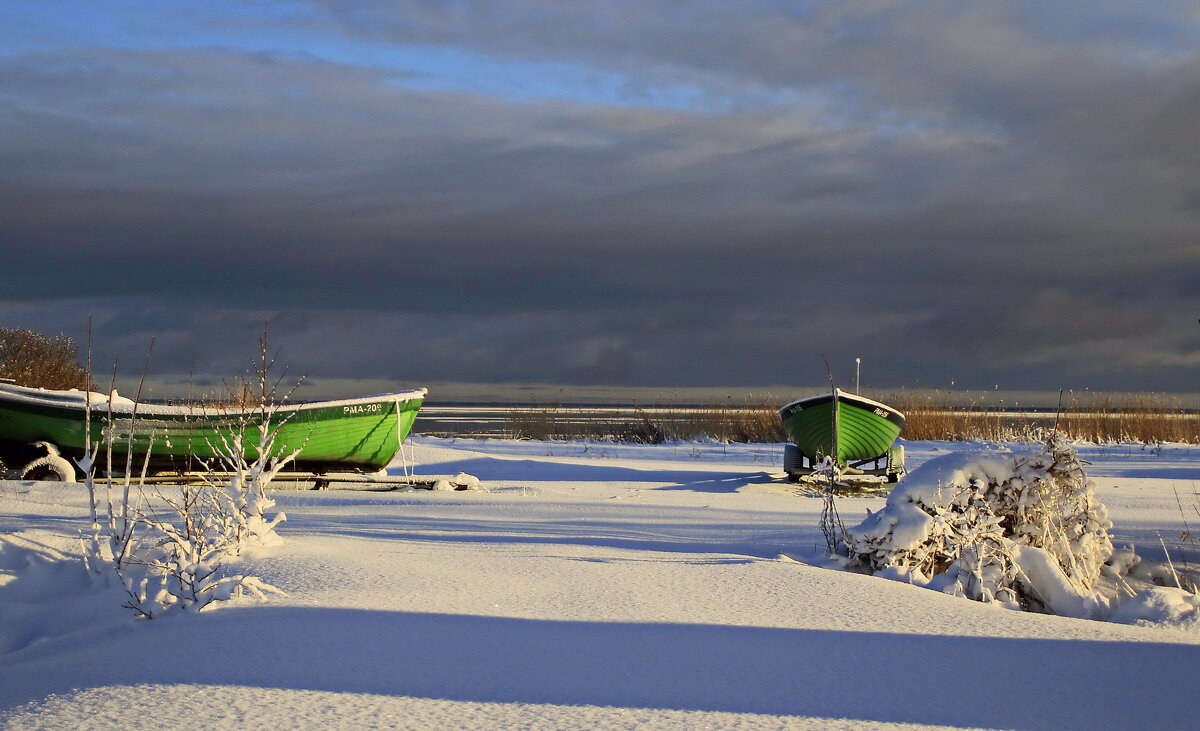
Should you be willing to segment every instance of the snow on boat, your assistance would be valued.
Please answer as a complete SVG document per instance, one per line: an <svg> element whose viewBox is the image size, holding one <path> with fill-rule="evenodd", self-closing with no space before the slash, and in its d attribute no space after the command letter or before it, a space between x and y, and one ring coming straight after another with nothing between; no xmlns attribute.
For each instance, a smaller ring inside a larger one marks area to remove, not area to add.
<svg viewBox="0 0 1200 731"><path fill-rule="evenodd" d="M837 475L881 475L895 483L904 472L903 446L894 445L905 422L905 416L891 406L834 388L833 392L809 397L789 403L779 410L785 433L793 443L785 446L785 468L790 478L796 479L812 473L827 456L833 458Z"/></svg>
<svg viewBox="0 0 1200 731"><path fill-rule="evenodd" d="M103 443L104 429L111 415L114 431L113 449L123 470L127 450L139 458L149 453L152 470L184 472L198 468L191 458L206 460L216 457L224 439L245 425L246 456L253 460L262 415L258 408L232 408L139 403L116 395L28 388L0 381L0 458L11 468L29 467L27 461L41 453L31 443L38 443L51 459L61 452L59 459L81 457L87 441ZM270 424L278 429L274 449L284 455L300 448L294 468L314 472L377 472L392 460L408 436L427 391L416 390L341 400L280 405ZM86 439L84 425L89 398L91 402L91 420ZM68 478L57 464L60 478Z"/></svg>

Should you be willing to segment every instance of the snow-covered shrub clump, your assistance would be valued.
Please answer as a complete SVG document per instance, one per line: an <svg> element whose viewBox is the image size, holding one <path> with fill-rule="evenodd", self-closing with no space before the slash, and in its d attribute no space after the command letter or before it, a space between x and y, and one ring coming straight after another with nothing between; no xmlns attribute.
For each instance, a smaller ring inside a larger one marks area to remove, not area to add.
<svg viewBox="0 0 1200 731"><path fill-rule="evenodd" d="M223 480L213 471L197 485L184 481L177 490L147 492L145 481L147 462L143 462L140 477L131 473L132 460L128 460L124 476L113 479L111 430L106 430L107 452L107 478L96 479L99 444L78 463L85 474L92 521L90 534L82 540L84 564L97 576L115 578L129 599L123 605L148 620L171 610L200 611L214 601L222 601L249 594L261 599L268 593L284 593L254 576L224 575L221 564L249 544L266 545L279 540L274 528L286 517L281 513L266 515L276 502L266 494L269 483L299 452L281 456L274 453L275 430L265 419L259 428L261 434L254 461L248 461L241 450L246 424L217 447L230 476Z"/></svg>
<svg viewBox="0 0 1200 731"><path fill-rule="evenodd" d="M1074 451L1062 443L1052 443L1036 452L993 451L955 454L931 461L914 471L890 494L885 508L846 532L851 566L893 578L904 579L957 595L1013 607L1079 617L1102 617L1109 605L1094 589L1102 567L1114 550L1107 531L1112 525Z"/></svg>
<svg viewBox="0 0 1200 731"><path fill-rule="evenodd" d="M278 427L272 428L269 417L265 417L257 429L259 437L254 447L255 460L248 462L243 446L246 438L247 424L242 424L240 430L224 437L216 450L220 456L220 461L230 475L227 485L219 486L216 480L208 480L208 484L214 491L225 490L232 508L222 512L232 524L224 526L234 553L239 553L243 543L249 541L265 546L279 539L275 527L287 517L282 511L268 517L267 511L275 507L276 501L267 494L267 488L277 475L295 460L301 450L297 449L286 455L277 454L275 443Z"/></svg>

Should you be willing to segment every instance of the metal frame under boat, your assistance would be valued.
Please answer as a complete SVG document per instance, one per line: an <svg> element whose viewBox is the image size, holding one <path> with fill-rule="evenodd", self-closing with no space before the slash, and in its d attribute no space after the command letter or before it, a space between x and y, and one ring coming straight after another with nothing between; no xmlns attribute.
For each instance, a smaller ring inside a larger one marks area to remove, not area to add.
<svg viewBox="0 0 1200 731"><path fill-rule="evenodd" d="M880 476L885 478L886 482L896 483L906 473L904 449L903 445L894 445L884 454L872 459L850 462L844 467L838 470L837 478L844 476ZM790 481L797 482L817 472L823 462L810 459L795 444L785 444L784 455L784 468Z"/></svg>
<svg viewBox="0 0 1200 731"><path fill-rule="evenodd" d="M390 475L382 476L353 473L320 473L297 471L279 473L271 482L271 489L288 489L293 485L309 485L308 490L337 490L396 491L408 488L434 490L442 483L457 491L475 489L479 484L477 480L463 479L464 475ZM191 473L147 475L143 483L162 485L191 484L209 479L220 479L232 476L230 472L204 473Z"/></svg>

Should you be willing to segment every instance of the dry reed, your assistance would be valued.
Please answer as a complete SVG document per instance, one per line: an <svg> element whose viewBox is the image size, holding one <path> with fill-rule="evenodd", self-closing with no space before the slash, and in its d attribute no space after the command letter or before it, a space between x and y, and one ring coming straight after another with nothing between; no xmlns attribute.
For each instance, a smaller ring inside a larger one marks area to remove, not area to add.
<svg viewBox="0 0 1200 731"><path fill-rule="evenodd" d="M669 441L708 439L724 442L750 442L767 443L783 441L784 436L773 397L757 399L750 395L744 405L723 404L700 406L637 406L632 409L546 405L512 408L506 421L506 430L512 438L541 439L570 439L591 438L633 443L661 443Z"/></svg>
<svg viewBox="0 0 1200 731"><path fill-rule="evenodd" d="M904 391L885 397L884 401L906 415L906 423L902 436L909 440L980 440L1013 441L1041 440L1053 433L1063 438L1091 443L1158 442L1200 443L1200 413L1182 408L1177 397L1154 394L1127 394L1119 395L1089 392L1064 394L1061 407L1037 410L1023 410L998 398L993 403L982 397L964 406L958 403L953 393L937 391L923 393Z"/></svg>
<svg viewBox="0 0 1200 731"><path fill-rule="evenodd" d="M942 391L919 392L903 390L878 398L906 415L902 438L913 441L935 440L1042 441L1053 432L1062 438L1092 443L1156 442L1200 443L1200 413L1183 408L1176 397L1153 394L1118 395L1092 392L1064 394L1062 408L1022 409L1018 404L1006 403L1001 394L980 397L963 405L961 393ZM702 406L640 406L629 409L551 405L512 408L505 429L514 438L541 439L599 439L637 443L708 439L725 442L773 443L786 440L777 412L780 402L769 396L760 399L750 395L740 404L731 403Z"/></svg>

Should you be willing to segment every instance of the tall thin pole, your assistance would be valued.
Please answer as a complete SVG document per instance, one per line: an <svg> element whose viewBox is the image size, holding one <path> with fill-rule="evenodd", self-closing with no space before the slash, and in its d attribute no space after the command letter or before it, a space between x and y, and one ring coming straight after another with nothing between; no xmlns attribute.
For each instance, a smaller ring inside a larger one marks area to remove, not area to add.
<svg viewBox="0 0 1200 731"><path fill-rule="evenodd" d="M857 356L855 360L856 365L855 388L856 395L860 395L860 376L861 358Z"/></svg>
<svg viewBox="0 0 1200 731"><path fill-rule="evenodd" d="M835 468L835 473L840 465L840 460L838 452L839 420L839 400L840 392L838 388L834 387L832 399L832 415L833 419L832 426L832 437L831 442L832 452Z"/></svg>

